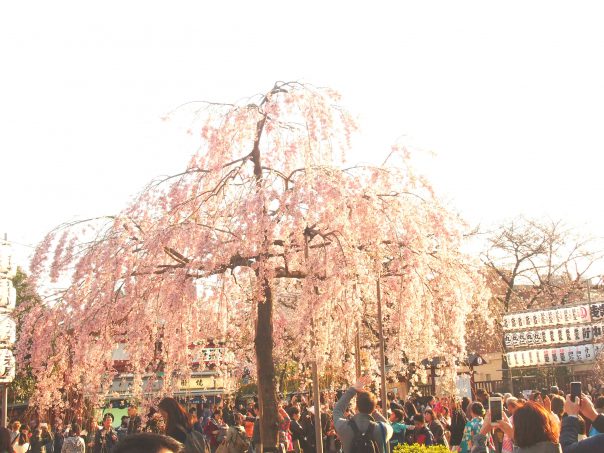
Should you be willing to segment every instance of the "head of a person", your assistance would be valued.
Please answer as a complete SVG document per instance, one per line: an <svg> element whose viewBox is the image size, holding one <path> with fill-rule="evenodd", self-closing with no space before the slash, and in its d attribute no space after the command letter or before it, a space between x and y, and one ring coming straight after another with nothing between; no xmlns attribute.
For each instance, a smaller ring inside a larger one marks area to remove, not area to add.
<svg viewBox="0 0 604 453"><path fill-rule="evenodd" d="M416 429L420 429L424 427L426 422L426 421L423 414L417 414L413 416L413 421L415 428Z"/></svg>
<svg viewBox="0 0 604 453"><path fill-rule="evenodd" d="M106 413L103 418L102 425L103 423L103 428L108 429L110 428L113 422L114 418L113 414L111 413Z"/></svg>
<svg viewBox="0 0 604 453"><path fill-rule="evenodd" d="M473 418L479 417L483 417L485 414L485 410L483 404L479 402L473 402L470 407L470 411L472 415Z"/></svg>
<svg viewBox="0 0 604 453"><path fill-rule="evenodd" d="M404 417L404 412L399 409L393 409L391 413L389 418L392 423L400 423L403 421Z"/></svg>
<svg viewBox="0 0 604 453"><path fill-rule="evenodd" d="M128 407L128 411L127 412L129 417L132 418L136 417L138 414L138 408L136 405L132 404Z"/></svg>
<svg viewBox="0 0 604 453"><path fill-rule="evenodd" d="M464 396L462 399L461 404L461 408L465 413L471 402L469 398Z"/></svg>
<svg viewBox="0 0 604 453"><path fill-rule="evenodd" d="M559 425L542 405L529 401L518 408L514 415L514 438L517 446L523 448L532 446L543 441L549 441L554 443L558 443L560 429Z"/></svg>
<svg viewBox="0 0 604 453"><path fill-rule="evenodd" d="M112 453L179 453L183 452L183 445L171 437L159 434L151 433L142 433L131 435L120 441Z"/></svg>
<svg viewBox="0 0 604 453"><path fill-rule="evenodd" d="M551 400L551 411L555 414L560 418L563 416L564 412L564 408L565 402L564 398L559 395L554 395Z"/></svg>
<svg viewBox="0 0 604 453"><path fill-rule="evenodd" d="M298 421L300 418L300 409L296 406L291 406L286 410L291 419Z"/></svg>
<svg viewBox="0 0 604 453"><path fill-rule="evenodd" d="M43 434L49 431L49 428L47 423L41 423L39 427Z"/></svg>
<svg viewBox="0 0 604 453"><path fill-rule="evenodd" d="M357 411L361 413L369 415L374 412L377 404L377 400L376 396L372 393L368 391L358 391L356 397L356 403Z"/></svg>
<svg viewBox="0 0 604 453"><path fill-rule="evenodd" d="M79 436L81 432L81 428L79 424L77 423L72 423L70 427L70 431L69 435L73 437L77 437Z"/></svg>
<svg viewBox="0 0 604 453"><path fill-rule="evenodd" d="M89 430L93 431L93 432L98 430L99 427L97 421L93 419L93 420L90 421L89 426Z"/></svg>
<svg viewBox="0 0 604 453"><path fill-rule="evenodd" d="M169 397L165 397L160 402L158 406L159 411L166 424L166 432L169 433L173 432L179 424L187 430L191 430L191 425L189 417L184 407L173 398Z"/></svg>
<svg viewBox="0 0 604 453"><path fill-rule="evenodd" d="M427 403L428 405L432 406L436 404L436 400L435 396L430 395L428 398Z"/></svg>
<svg viewBox="0 0 604 453"><path fill-rule="evenodd" d="M519 405L518 399L514 397L508 397L506 401L506 407L508 411L511 415L513 415L517 409Z"/></svg>
<svg viewBox="0 0 604 453"><path fill-rule="evenodd" d="M26 425L22 425L20 429L18 441L19 445L23 445L29 442L29 429Z"/></svg>
<svg viewBox="0 0 604 453"><path fill-rule="evenodd" d="M4 451L8 452L13 451L12 449L11 442L12 438L11 431L7 428L2 427L4 428L0 428L0 451Z"/></svg>
<svg viewBox="0 0 604 453"><path fill-rule="evenodd" d="M404 405L405 412L410 416L412 416L418 413L417 409L413 403L411 401L407 401Z"/></svg>
<svg viewBox="0 0 604 453"><path fill-rule="evenodd" d="M216 409L213 414L213 418L217 421L222 421L222 411L220 409Z"/></svg>
<svg viewBox="0 0 604 453"><path fill-rule="evenodd" d="M18 421L14 421L11 425L11 427L14 432L18 432L21 426L21 423Z"/></svg>
<svg viewBox="0 0 604 453"><path fill-rule="evenodd" d="M427 409L424 412L425 423L430 423L435 420L435 415L433 410L431 409Z"/></svg>
<svg viewBox="0 0 604 453"><path fill-rule="evenodd" d="M604 411L604 396L600 396L596 398L594 404L595 409L599 411Z"/></svg>
<svg viewBox="0 0 604 453"><path fill-rule="evenodd" d="M129 416L125 415L124 414L121 418L121 426L123 427L127 427L129 423Z"/></svg>
<svg viewBox="0 0 604 453"><path fill-rule="evenodd" d="M489 393L484 389L478 389L476 392L476 396L477 400L483 403L483 404L488 401L489 397Z"/></svg>
<svg viewBox="0 0 604 453"><path fill-rule="evenodd" d="M234 414L234 420L236 425L239 426L243 426L244 422L244 416L240 413L238 412Z"/></svg>

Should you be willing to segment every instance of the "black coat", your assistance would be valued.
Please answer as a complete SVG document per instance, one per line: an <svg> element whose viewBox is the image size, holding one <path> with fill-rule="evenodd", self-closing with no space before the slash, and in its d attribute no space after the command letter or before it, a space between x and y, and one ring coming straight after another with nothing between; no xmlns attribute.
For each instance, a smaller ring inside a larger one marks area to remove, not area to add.
<svg viewBox="0 0 604 453"><path fill-rule="evenodd" d="M106 432L102 429L98 430L96 434L93 453L111 453L115 447L118 441L117 433L111 427L110 430Z"/></svg>
<svg viewBox="0 0 604 453"><path fill-rule="evenodd" d="M310 452L311 448L307 441L306 433L304 429L301 424L297 421L292 419L290 425L290 431L292 435L292 439L295 445L297 441L300 448L305 453ZM312 449L314 452L314 447Z"/></svg>
<svg viewBox="0 0 604 453"><path fill-rule="evenodd" d="M451 417L451 424L447 427L451 433L450 446L456 446L460 445L467 420L465 416L462 411L453 410Z"/></svg>

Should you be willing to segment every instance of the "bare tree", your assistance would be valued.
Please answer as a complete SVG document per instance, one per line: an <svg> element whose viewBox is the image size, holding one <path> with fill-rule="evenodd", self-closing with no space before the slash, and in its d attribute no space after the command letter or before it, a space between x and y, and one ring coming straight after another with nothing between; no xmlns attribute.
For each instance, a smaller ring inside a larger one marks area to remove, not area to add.
<svg viewBox="0 0 604 453"><path fill-rule="evenodd" d="M595 264L602 259L603 252L594 238L580 235L577 231L560 220L540 221L520 217L504 224L492 232L488 239L488 247L482 256L483 264L498 277L493 281L492 292L501 306L501 312L534 308L541 306L562 305L586 299L588 295L588 282L595 272Z"/></svg>

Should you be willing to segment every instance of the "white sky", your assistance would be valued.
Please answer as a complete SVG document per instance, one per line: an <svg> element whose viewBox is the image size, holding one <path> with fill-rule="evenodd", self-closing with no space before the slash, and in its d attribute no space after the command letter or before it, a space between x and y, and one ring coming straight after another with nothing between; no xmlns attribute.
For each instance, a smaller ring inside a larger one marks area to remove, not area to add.
<svg viewBox="0 0 604 453"><path fill-rule="evenodd" d="M276 80L300 80L340 90L349 109L360 117L365 148L358 152L358 160L381 161L391 145L403 135L404 141L439 154L425 169L440 193L472 223L490 224L518 214L564 218L601 237L604 220L599 201L603 191L602 164L604 105L604 30L599 2L456 1L438 2L323 2L206 1L202 2L59 2L2 2L0 8L0 191L2 202L0 230L19 243L34 244L54 225L73 218L117 212L152 177L182 170L193 147L183 128L159 120L170 109L190 100L230 101L269 89ZM22 264L30 249L15 245Z"/></svg>

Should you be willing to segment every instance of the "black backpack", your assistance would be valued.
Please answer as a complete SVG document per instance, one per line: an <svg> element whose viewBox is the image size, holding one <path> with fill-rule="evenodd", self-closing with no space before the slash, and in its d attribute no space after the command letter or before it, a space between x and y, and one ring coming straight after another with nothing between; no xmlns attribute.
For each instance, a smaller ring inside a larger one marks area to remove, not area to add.
<svg viewBox="0 0 604 453"><path fill-rule="evenodd" d="M202 433L192 430L187 433L183 451L186 453L210 453L211 451L208 443Z"/></svg>
<svg viewBox="0 0 604 453"><path fill-rule="evenodd" d="M361 432L354 420L350 419L348 423L352 429L354 434L351 446L350 453L379 453L379 448L377 442L373 438L373 432L377 424L370 420L369 426L366 432Z"/></svg>

